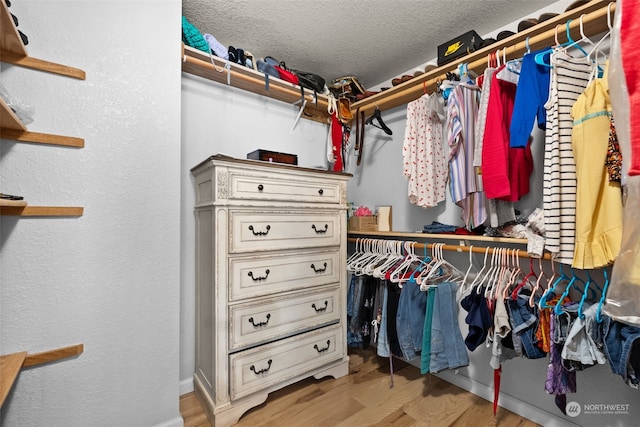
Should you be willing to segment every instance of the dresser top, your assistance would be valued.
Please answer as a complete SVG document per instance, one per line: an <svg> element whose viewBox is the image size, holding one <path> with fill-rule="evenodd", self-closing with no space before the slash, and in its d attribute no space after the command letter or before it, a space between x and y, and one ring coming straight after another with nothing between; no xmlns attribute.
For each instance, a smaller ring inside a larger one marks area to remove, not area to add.
<svg viewBox="0 0 640 427"><path fill-rule="evenodd" d="M217 154L209 157L192 168L191 172L212 161L221 161L240 164L280 169L287 169L299 171L309 171L309 172L343 176L348 177L352 177L352 174L344 172L336 172L313 168L304 167L279 163L274 163L256 160L234 158L230 156L221 154Z"/></svg>

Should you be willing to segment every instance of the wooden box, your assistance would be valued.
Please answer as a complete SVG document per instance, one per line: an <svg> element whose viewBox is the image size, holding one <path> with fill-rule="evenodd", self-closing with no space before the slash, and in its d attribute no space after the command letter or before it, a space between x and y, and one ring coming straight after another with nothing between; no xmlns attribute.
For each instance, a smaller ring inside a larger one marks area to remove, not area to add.
<svg viewBox="0 0 640 427"><path fill-rule="evenodd" d="M298 160L297 155L270 151L259 149L247 154L247 159L258 160L275 163L282 163L292 165L298 165Z"/></svg>
<svg viewBox="0 0 640 427"><path fill-rule="evenodd" d="M348 227L348 231L373 232L378 231L377 216L353 216L349 218Z"/></svg>

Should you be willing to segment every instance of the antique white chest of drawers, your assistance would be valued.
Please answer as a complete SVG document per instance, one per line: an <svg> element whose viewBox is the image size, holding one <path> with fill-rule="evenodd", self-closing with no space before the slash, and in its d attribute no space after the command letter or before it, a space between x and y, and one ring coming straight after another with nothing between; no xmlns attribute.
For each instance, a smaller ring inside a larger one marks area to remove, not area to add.
<svg viewBox="0 0 640 427"><path fill-rule="evenodd" d="M194 377L195 389L214 427L223 427L235 424L245 411L264 402L269 393L307 377L342 376L349 372L346 339L346 182L351 175L298 167L238 159L217 155L209 158L192 169L196 190L196 371Z"/></svg>

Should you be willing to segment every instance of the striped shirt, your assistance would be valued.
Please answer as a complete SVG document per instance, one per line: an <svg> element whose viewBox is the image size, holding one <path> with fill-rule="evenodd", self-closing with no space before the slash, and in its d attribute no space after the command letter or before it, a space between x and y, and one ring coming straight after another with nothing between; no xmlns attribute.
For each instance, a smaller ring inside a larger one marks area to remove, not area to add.
<svg viewBox="0 0 640 427"><path fill-rule="evenodd" d="M478 110L477 87L460 84L452 90L447 102L447 139L449 147L449 186L453 201L463 209L462 217L466 228L470 230L479 226L484 223L487 217L485 205L485 197L478 184L480 179L473 164L475 137L475 124Z"/></svg>
<svg viewBox="0 0 640 427"><path fill-rule="evenodd" d="M557 254L556 261L570 265L573 261L575 242L576 198L576 169L572 146L572 135L573 120L571 116L571 109L580 94L583 93L588 83L591 70L591 64L587 57L572 57L560 50L551 54L552 67L549 99L545 105L547 112L547 126L545 134L545 147L543 193L543 207L545 218L546 239L545 244L550 252Z"/></svg>

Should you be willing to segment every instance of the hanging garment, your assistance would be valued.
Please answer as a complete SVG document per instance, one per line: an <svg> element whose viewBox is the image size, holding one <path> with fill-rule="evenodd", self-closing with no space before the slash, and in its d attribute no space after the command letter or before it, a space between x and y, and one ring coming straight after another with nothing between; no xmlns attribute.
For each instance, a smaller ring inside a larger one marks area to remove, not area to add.
<svg viewBox="0 0 640 427"><path fill-rule="evenodd" d="M483 75L483 82L475 127L475 138L473 166L481 169L482 163L482 153L483 141L486 125L486 120L488 109L488 103L491 85L491 81L496 69L489 67L485 71ZM486 199L487 214L490 222L490 226L494 228L516 219L513 203L496 199ZM478 179L478 191L484 191L482 179Z"/></svg>
<svg viewBox="0 0 640 427"><path fill-rule="evenodd" d="M577 191L576 198L575 251L572 265L576 268L585 269L599 268L611 264L619 253L622 236L622 193L619 183L609 181L606 164L611 124L611 106L609 97L606 66L603 78L594 79L576 101L571 111L573 119L572 144L576 168Z"/></svg>
<svg viewBox="0 0 640 427"><path fill-rule="evenodd" d="M388 326L387 316L388 296L388 290L387 281L381 281L383 285L382 292L382 304L381 317L378 334L377 355L381 357L390 357L391 355L389 340L387 332Z"/></svg>
<svg viewBox="0 0 640 427"><path fill-rule="evenodd" d="M545 384L545 389L548 393L556 396L555 403L562 412L566 415L566 394L576 392L576 373L567 371L562 364L561 353L564 340L557 342L553 340L550 350L550 357ZM556 321L556 316L551 309L550 320L550 332L552 337L558 334L557 330L559 326Z"/></svg>
<svg viewBox="0 0 640 427"><path fill-rule="evenodd" d="M584 310L584 318L577 317L573 323L561 352L563 365L567 371L579 371L598 364L605 364L607 360L603 350L603 342L596 342L593 335L601 337L601 333L597 330L602 326L596 322L596 313L598 304L593 304Z"/></svg>
<svg viewBox="0 0 640 427"><path fill-rule="evenodd" d="M433 207L445 200L446 178L446 161L444 149L443 132L444 109L439 96L435 93L431 95L425 95L407 105L407 117L403 147L403 173L408 182L408 194L409 200L412 204L425 208Z"/></svg>
<svg viewBox="0 0 640 427"><path fill-rule="evenodd" d="M640 175L640 57L637 53L637 41L640 36L640 8L637 1L629 0L623 0L621 7L622 11L620 21L616 23L616 27L619 28L621 45L620 48L628 92L629 108L630 141L630 159L628 173L631 176ZM618 14L618 10L616 10L616 19Z"/></svg>
<svg viewBox="0 0 640 427"><path fill-rule="evenodd" d="M452 89L447 102L447 137L449 148L449 183L452 200L463 209L462 218L468 231L483 225L487 218L484 193L478 189L479 178L473 165L473 158L475 139L475 122L478 108L476 98L478 89L462 84Z"/></svg>
<svg viewBox="0 0 640 427"><path fill-rule="evenodd" d="M462 308L468 312L464 322L468 325L468 333L464 341L467 348L472 351L485 342L489 331L493 326L493 320L489 311L486 298L484 296L484 292L477 292L473 290L462 299L460 303Z"/></svg>
<svg viewBox="0 0 640 427"><path fill-rule="evenodd" d="M516 201L529 192L529 181L530 175L533 170L533 163L529 143L525 148L510 148L509 127L511 120L515 98L516 85L507 81L498 79L497 75L504 66L498 68L492 78L482 153L482 178L484 191L488 199L499 198L506 201Z"/></svg>
<svg viewBox="0 0 640 427"><path fill-rule="evenodd" d="M535 56L543 51L541 50L528 53L523 56L521 70L515 97L513 113L510 125L510 146L522 148L526 147L529 141L535 120L537 120L538 128L544 130L546 127L546 111L544 106L548 99L549 93L550 67L540 65L535 62ZM544 59L549 60L548 56Z"/></svg>
<svg viewBox="0 0 640 427"><path fill-rule="evenodd" d="M635 153L635 162L639 162L638 153L631 144L632 138L638 144L638 128L631 129L630 124L638 120L638 81L629 77L637 74L636 63L639 59L633 47L637 39L633 34L640 31L640 20L636 17L640 11L636 2L624 0L617 3L614 26L621 31L612 31L609 78L609 87L618 137L623 158L621 177L626 192L623 216L623 234L620 252L613 267L611 281L603 311L613 319L640 327L640 224L637 219L637 214L640 209L640 176L626 176ZM625 29L620 29L623 24Z"/></svg>
<svg viewBox="0 0 640 427"><path fill-rule="evenodd" d="M565 53L557 51L551 54L552 69L549 100L545 106L547 110L547 126L545 136L545 147L543 193L543 206L545 218L545 245L548 250L556 255L556 261L570 265L574 259L576 202L576 167L573 155L571 134L573 122L570 112L578 96L583 93L588 83L592 65L587 57L572 57Z"/></svg>
<svg viewBox="0 0 640 427"><path fill-rule="evenodd" d="M423 343L421 354L421 373L424 374L428 373L430 368L431 346L432 318L435 295L435 288L430 288L426 291L427 295L427 298L425 310L425 318L422 343Z"/></svg>
<svg viewBox="0 0 640 427"><path fill-rule="evenodd" d="M436 373L444 369L453 369L468 365L469 361L468 356L460 330L458 320L455 294L456 292L456 285L451 282L444 282L435 287L436 291L434 299L434 306L432 318L431 355L429 369L430 373Z"/></svg>
<svg viewBox="0 0 640 427"><path fill-rule="evenodd" d="M419 356L422 350L425 319L425 314L427 299L426 293L421 291L419 286L413 279L405 282L399 299L396 323L398 336L398 340L404 359L409 360Z"/></svg>

